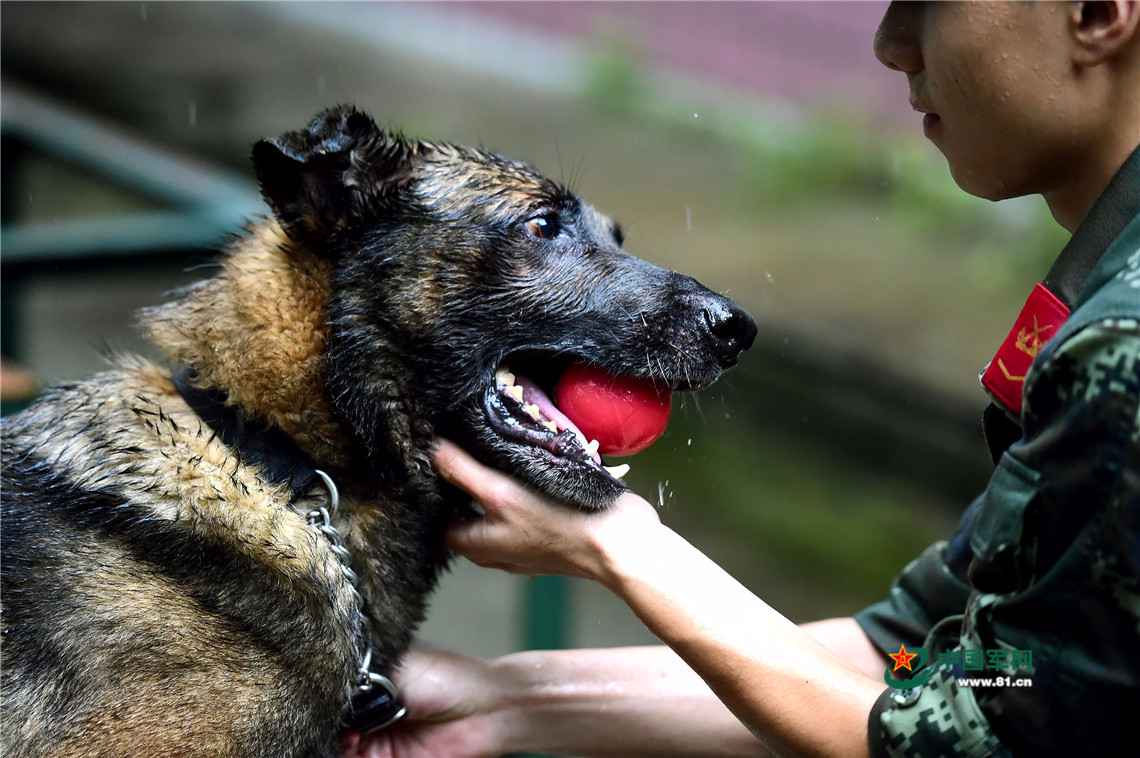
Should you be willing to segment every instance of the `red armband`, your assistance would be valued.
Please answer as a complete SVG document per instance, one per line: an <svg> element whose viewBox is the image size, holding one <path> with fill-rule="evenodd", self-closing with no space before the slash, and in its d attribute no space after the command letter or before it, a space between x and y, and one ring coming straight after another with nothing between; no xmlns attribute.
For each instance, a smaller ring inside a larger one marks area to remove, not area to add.
<svg viewBox="0 0 1140 758"><path fill-rule="evenodd" d="M1024 382L1032 361L1067 319L1070 310L1056 296L1041 284L1037 284L1025 304L1009 335L1005 339L994 358L981 375L982 385L1008 409L1020 417Z"/></svg>

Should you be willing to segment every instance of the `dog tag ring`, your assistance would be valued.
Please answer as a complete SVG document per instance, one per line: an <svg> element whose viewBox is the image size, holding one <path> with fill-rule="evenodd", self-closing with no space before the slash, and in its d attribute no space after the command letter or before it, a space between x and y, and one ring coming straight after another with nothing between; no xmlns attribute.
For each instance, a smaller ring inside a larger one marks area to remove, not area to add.
<svg viewBox="0 0 1140 758"><path fill-rule="evenodd" d="M393 724L405 715L406 709L398 699L395 687L387 677L374 673L369 673L370 688L359 692L352 700L350 713L346 725L348 729L365 734L370 734Z"/></svg>

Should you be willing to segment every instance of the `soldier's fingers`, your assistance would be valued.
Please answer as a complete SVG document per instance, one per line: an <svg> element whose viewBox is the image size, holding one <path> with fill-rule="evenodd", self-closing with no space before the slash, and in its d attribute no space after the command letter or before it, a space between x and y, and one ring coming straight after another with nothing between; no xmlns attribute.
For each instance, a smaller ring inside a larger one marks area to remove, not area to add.
<svg viewBox="0 0 1140 758"><path fill-rule="evenodd" d="M489 524L484 518L453 525L445 534L444 543L445 548L467 558L478 565L488 568L506 568L502 564L490 560L485 557L485 550L488 539Z"/></svg>
<svg viewBox="0 0 1140 758"><path fill-rule="evenodd" d="M453 442L438 437L433 455L433 464L442 478L470 494L487 515L497 515L509 504L526 498L529 494L521 485L507 475L481 463Z"/></svg>
<svg viewBox="0 0 1140 758"><path fill-rule="evenodd" d="M433 466L444 480L466 491L478 500L484 479L488 476L497 473L477 461L458 445L444 438L436 438L432 458Z"/></svg>

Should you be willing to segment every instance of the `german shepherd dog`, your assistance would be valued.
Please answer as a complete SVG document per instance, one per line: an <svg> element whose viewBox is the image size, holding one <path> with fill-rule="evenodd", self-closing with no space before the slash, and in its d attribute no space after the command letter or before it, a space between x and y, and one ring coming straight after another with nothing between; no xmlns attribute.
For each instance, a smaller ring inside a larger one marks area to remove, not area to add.
<svg viewBox="0 0 1140 758"><path fill-rule="evenodd" d="M252 162L271 213L228 244L218 273L142 314L143 327L169 357L173 373L139 357L118 357L107 372L49 389L35 405L3 421L3 756L334 756L342 729L369 730L397 714L387 678L409 645L447 556L442 533L469 501L437 478L429 464L434 435L446 435L558 501L593 510L609 505L626 485L568 430L529 418L508 386L514 373L532 395L549 389L569 362L590 362L616 375L647 378L676 390L711 384L753 340L756 325L740 307L689 279L624 254L619 226L529 166L480 149L413 140L381 129L365 114L344 106L319 114L306 129L256 143Z"/></svg>

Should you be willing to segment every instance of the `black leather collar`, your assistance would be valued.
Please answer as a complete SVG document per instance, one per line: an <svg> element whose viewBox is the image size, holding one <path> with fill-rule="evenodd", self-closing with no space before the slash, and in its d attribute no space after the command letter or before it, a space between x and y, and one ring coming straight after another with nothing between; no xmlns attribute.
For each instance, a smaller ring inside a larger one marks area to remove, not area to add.
<svg viewBox="0 0 1140 758"><path fill-rule="evenodd" d="M222 442L234 449L242 463L259 468L267 479L278 484L286 485L292 490L294 503L317 484L316 465L283 430L264 421L248 419L237 407L226 404L227 394L217 389L201 389L193 385L194 373L188 369L182 369L171 378L180 395Z"/></svg>

